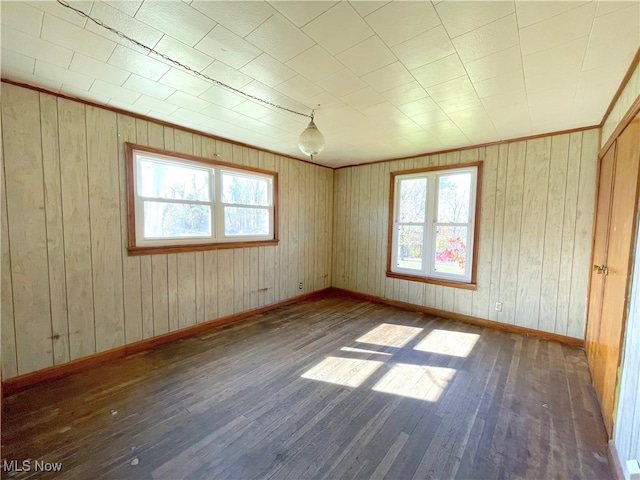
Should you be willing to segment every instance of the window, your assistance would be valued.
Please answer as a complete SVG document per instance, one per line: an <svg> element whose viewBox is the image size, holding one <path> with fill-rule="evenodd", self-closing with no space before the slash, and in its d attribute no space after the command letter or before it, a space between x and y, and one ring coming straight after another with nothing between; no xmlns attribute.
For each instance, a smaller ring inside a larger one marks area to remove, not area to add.
<svg viewBox="0 0 640 480"><path fill-rule="evenodd" d="M477 226L476 194L479 189L479 178L481 163L477 163L392 173L391 182L392 200L391 204L392 218L389 235L391 248L387 276L437 283L451 284L455 286L474 287L475 277L474 266Z"/></svg>
<svg viewBox="0 0 640 480"><path fill-rule="evenodd" d="M275 197L277 173L263 171L135 145L127 144L129 212L129 250L131 254L162 253L256 244L276 244Z"/></svg>

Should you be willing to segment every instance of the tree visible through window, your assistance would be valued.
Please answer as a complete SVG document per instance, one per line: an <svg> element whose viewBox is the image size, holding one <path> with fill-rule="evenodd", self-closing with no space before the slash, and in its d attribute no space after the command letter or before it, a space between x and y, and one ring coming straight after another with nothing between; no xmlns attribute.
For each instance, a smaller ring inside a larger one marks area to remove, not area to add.
<svg viewBox="0 0 640 480"><path fill-rule="evenodd" d="M177 245L194 245L275 240L275 217L274 186L276 178L274 173L183 156L127 144L130 179L129 186L130 216L133 212L134 240L130 240L130 249Z"/></svg>
<svg viewBox="0 0 640 480"><path fill-rule="evenodd" d="M411 276L471 283L472 279L473 253L475 226L476 195L478 172L478 164L398 173L392 174L394 196L392 200L393 208L393 221L390 233L391 248L390 273L403 274Z"/></svg>

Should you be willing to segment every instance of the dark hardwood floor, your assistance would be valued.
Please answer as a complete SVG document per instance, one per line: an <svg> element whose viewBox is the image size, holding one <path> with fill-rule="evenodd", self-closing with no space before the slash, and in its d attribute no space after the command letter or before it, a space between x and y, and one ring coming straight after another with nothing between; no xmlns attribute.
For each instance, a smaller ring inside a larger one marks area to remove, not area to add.
<svg viewBox="0 0 640 480"><path fill-rule="evenodd" d="M322 299L290 305L238 323L35 387L5 399L2 430L3 478L132 479L366 479L373 478L402 479L609 479L606 436L582 350L555 343L445 320L334 294ZM61 462L61 472L36 471L36 462ZM11 460L28 460L29 471L18 472Z"/></svg>

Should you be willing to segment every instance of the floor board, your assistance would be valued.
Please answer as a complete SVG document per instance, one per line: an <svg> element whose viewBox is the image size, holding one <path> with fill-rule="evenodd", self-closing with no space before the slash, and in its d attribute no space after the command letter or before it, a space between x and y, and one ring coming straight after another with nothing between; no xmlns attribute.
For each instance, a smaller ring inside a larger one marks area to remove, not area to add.
<svg viewBox="0 0 640 480"><path fill-rule="evenodd" d="M582 350L565 345L460 323L334 294L321 299L291 305L224 327L35 387L5 399L2 430L3 478L130 479L449 479L603 479L609 476L606 435ZM36 462L61 462L61 472L36 471ZM11 460L28 460L29 470L19 471Z"/></svg>

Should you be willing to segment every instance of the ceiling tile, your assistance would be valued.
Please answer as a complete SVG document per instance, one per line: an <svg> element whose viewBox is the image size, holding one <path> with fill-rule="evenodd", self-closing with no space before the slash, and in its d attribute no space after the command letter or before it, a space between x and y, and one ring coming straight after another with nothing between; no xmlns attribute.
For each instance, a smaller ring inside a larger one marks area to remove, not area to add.
<svg viewBox="0 0 640 480"><path fill-rule="evenodd" d="M94 77L70 71L66 69L38 60L35 65L34 74L46 77L53 81L61 83L63 86L68 85L83 90L88 90L94 81Z"/></svg>
<svg viewBox="0 0 640 480"><path fill-rule="evenodd" d="M216 22L201 13L183 2L161 2L144 2L136 13L135 18L161 31L190 46L194 46L209 32L216 26ZM183 27L188 24L188 28Z"/></svg>
<svg viewBox="0 0 640 480"><path fill-rule="evenodd" d="M340 97L364 88L366 84L362 79L346 68L324 79L317 82L319 86L323 88L328 92L338 97Z"/></svg>
<svg viewBox="0 0 640 480"><path fill-rule="evenodd" d="M161 113L169 115L176 111L179 107L166 102L146 95L142 95L142 96L138 98L134 104L139 107L144 109L156 111Z"/></svg>
<svg viewBox="0 0 640 480"><path fill-rule="evenodd" d="M113 53L110 57L108 63L152 80L158 80L169 71L170 67L162 62L125 47L121 45L117 45Z"/></svg>
<svg viewBox="0 0 640 480"><path fill-rule="evenodd" d="M45 15L41 34L41 38L56 44L79 52L102 61L106 61L114 50L116 43L51 15Z"/></svg>
<svg viewBox="0 0 640 480"><path fill-rule="evenodd" d="M409 83L415 80L413 77L405 67L400 62L396 62L368 74L362 77L369 85L379 92L383 92Z"/></svg>
<svg viewBox="0 0 640 480"><path fill-rule="evenodd" d="M183 107L193 111L199 112L212 105L210 102L201 97L197 97L188 93L180 91L176 91L168 97L165 101L170 104L174 105L178 107Z"/></svg>
<svg viewBox="0 0 640 480"><path fill-rule="evenodd" d="M577 8L535 24L520 29L520 45L522 53L524 56L566 43L582 37L588 36L592 26L596 8L596 3L590 3L578 8Z"/></svg>
<svg viewBox="0 0 640 480"><path fill-rule="evenodd" d="M444 58L413 70L411 72L419 83L425 88L445 82L461 76L466 73L458 55L454 54Z"/></svg>
<svg viewBox="0 0 640 480"><path fill-rule="evenodd" d="M439 110L438 105L431 98L427 97L407 103L403 105L398 106L398 109L406 115L410 117L430 112L435 110Z"/></svg>
<svg viewBox="0 0 640 480"><path fill-rule="evenodd" d="M180 108L171 114L172 119L176 118L198 125L210 119L205 115L185 108Z"/></svg>
<svg viewBox="0 0 640 480"><path fill-rule="evenodd" d="M268 54L264 53L258 57L256 57L239 70L247 74L271 87L273 87L295 76L296 72Z"/></svg>
<svg viewBox="0 0 640 480"><path fill-rule="evenodd" d="M132 73L104 63L76 52L69 68L72 71L91 76L95 78L99 78L115 85L122 85Z"/></svg>
<svg viewBox="0 0 640 480"><path fill-rule="evenodd" d="M439 109L435 110L431 110L427 112L420 113L416 115L411 115L410 118L419 125L423 126L426 125L432 125L435 123L439 123L443 121L448 121L449 119L446 113Z"/></svg>
<svg viewBox="0 0 640 480"><path fill-rule="evenodd" d="M227 84L232 87L240 89L254 80L250 76L240 72L219 61L216 61L203 70L203 73L217 80Z"/></svg>
<svg viewBox="0 0 640 480"><path fill-rule="evenodd" d="M450 39L443 27L439 25L427 31L393 47L392 50L408 69L413 69L453 54L455 51Z"/></svg>
<svg viewBox="0 0 640 480"><path fill-rule="evenodd" d="M62 67L68 67L73 57L73 51L59 46L50 42L34 37L13 29L7 26L2 25L1 32L1 44L3 50L9 50L18 53Z"/></svg>
<svg viewBox="0 0 640 480"><path fill-rule="evenodd" d="M126 34L133 37L138 41L150 47L154 47L163 36L162 32L132 17L120 10L102 2L94 2L90 12L93 17L99 19L107 25L121 31ZM135 46L129 41L90 21L86 25L86 30L93 32L107 39L124 45L130 48L142 50Z"/></svg>
<svg viewBox="0 0 640 480"><path fill-rule="evenodd" d="M9 50L3 49L0 56L1 60L0 71L1 69L6 76L6 72L11 72L12 74L33 75L35 66L35 59Z"/></svg>
<svg viewBox="0 0 640 480"><path fill-rule="evenodd" d="M102 0L102 2L120 10L128 15L133 17L138 10L143 1L144 0L129 0L125 1L119 0Z"/></svg>
<svg viewBox="0 0 640 480"><path fill-rule="evenodd" d="M275 14L244 38L275 58L282 62L286 62L313 45L313 41L288 20L279 14Z"/></svg>
<svg viewBox="0 0 640 480"><path fill-rule="evenodd" d="M477 82L508 73L522 68L522 59L519 45L513 47L474 61L465 63L465 68L470 78L473 82Z"/></svg>
<svg viewBox="0 0 640 480"><path fill-rule="evenodd" d="M158 81L160 83L195 96L198 96L207 90L212 84L207 80L194 76L194 75L176 68L172 68Z"/></svg>
<svg viewBox="0 0 640 480"><path fill-rule="evenodd" d="M307 103L311 108L324 110L330 108L339 108L345 106L345 102L325 91L323 91L317 95L308 98L305 103Z"/></svg>
<svg viewBox="0 0 640 480"><path fill-rule="evenodd" d="M556 0L548 2L524 1L526 2L516 1L515 4L519 27L523 28L528 26L562 14L580 7L590 2L566 1Z"/></svg>
<svg viewBox="0 0 640 480"><path fill-rule="evenodd" d="M35 0L37 1L26 2L33 7L55 16L75 25L82 27L84 27L87 22L86 18L81 16L73 10L64 7L59 3L52 1L45 1ZM86 13L90 12L93 2L93 0L82 1L68 0L69 5Z"/></svg>
<svg viewBox="0 0 640 480"><path fill-rule="evenodd" d="M450 36L453 38L472 31L508 15L514 13L514 2L510 1L456 1L454 2L443 2L437 5L436 9L441 20Z"/></svg>
<svg viewBox="0 0 640 480"><path fill-rule="evenodd" d="M372 30L351 6L345 2L335 6L311 22L303 28L303 31L324 48L334 55L356 45L374 34Z"/></svg>
<svg viewBox="0 0 640 480"><path fill-rule="evenodd" d="M336 57L358 75L364 75L396 61L397 60L395 56L378 37L374 36L353 47L348 50L341 53Z"/></svg>
<svg viewBox="0 0 640 480"><path fill-rule="evenodd" d="M490 78L473 84L478 96L481 98L512 90L518 90L525 87L524 80L524 76L522 70L516 70L516 71L506 74Z"/></svg>
<svg viewBox="0 0 640 480"><path fill-rule="evenodd" d="M365 20L383 40L388 46L393 46L405 41L440 24L440 20L433 7L430 2L391 2L372 13L366 16Z"/></svg>
<svg viewBox="0 0 640 480"><path fill-rule="evenodd" d="M638 48L640 36L640 5L636 4L631 6L596 18L591 33L591 37L584 60L583 69L587 70L597 67L602 67L615 60L624 60L630 62Z"/></svg>
<svg viewBox="0 0 640 480"><path fill-rule="evenodd" d="M516 20L516 16L512 14L470 32L457 37L452 40L455 47L461 59L465 63L485 57L519 44L518 30Z"/></svg>
<svg viewBox="0 0 640 480"><path fill-rule="evenodd" d="M298 101L302 102L306 99L322 92L322 89L312 82L300 75L296 75L296 76L274 87L278 91Z"/></svg>
<svg viewBox="0 0 640 480"><path fill-rule="evenodd" d="M578 89L588 89L601 88L601 89L614 88L614 94L617 87L614 87L619 84L619 79L623 78L629 67L628 61L615 61L606 65L606 68L597 68L581 71L579 77ZM613 94L608 96L603 94L602 96L609 99L613 97Z"/></svg>
<svg viewBox="0 0 640 480"><path fill-rule="evenodd" d="M579 74L587 47L588 37L582 37L561 45L531 54L523 57L523 65L525 76L527 77L549 74L560 76L573 74Z"/></svg>
<svg viewBox="0 0 640 480"><path fill-rule="evenodd" d="M320 46L316 44L287 62L287 66L292 68L309 79L315 82L327 77L343 69L344 65L337 60Z"/></svg>
<svg viewBox="0 0 640 480"><path fill-rule="evenodd" d="M376 0L372 1L364 0L352 0L349 2L353 8L363 17L364 17L377 10L390 2L384 1Z"/></svg>
<svg viewBox="0 0 640 480"><path fill-rule="evenodd" d="M234 68L239 69L262 53L262 51L221 25L217 25L214 29L205 36L195 47L195 48L212 57Z"/></svg>
<svg viewBox="0 0 640 480"><path fill-rule="evenodd" d="M131 74L129 78L121 85L130 90L145 94L152 97L160 100L164 100L176 91L174 89L135 74Z"/></svg>
<svg viewBox="0 0 640 480"><path fill-rule="evenodd" d="M93 82L93 83L90 89L91 92L101 95L126 104L133 104L141 95L140 93L132 91L122 87L111 84L98 79Z"/></svg>
<svg viewBox="0 0 640 480"><path fill-rule="evenodd" d="M214 62L214 59L200 51L185 44L180 42L172 37L165 35L158 43L155 49L160 52L179 62L184 64L195 70L199 71L203 70ZM158 57L152 56L153 58L157 58L161 61L165 61ZM169 64L173 66L170 62Z"/></svg>
<svg viewBox="0 0 640 480"><path fill-rule="evenodd" d="M258 80L254 80L242 88L242 91L252 95L256 96L265 100L274 102L279 100L283 95L279 92Z"/></svg>
<svg viewBox="0 0 640 480"><path fill-rule="evenodd" d="M366 108L371 106L385 101L384 97L370 87L365 87L365 88L349 94L343 97L341 99L351 106L355 108Z"/></svg>
<svg viewBox="0 0 640 480"><path fill-rule="evenodd" d="M298 27L302 27L338 3L339 2L327 1L295 1L288 0L290 1L269 1L270 5L276 9Z"/></svg>
<svg viewBox="0 0 640 480"><path fill-rule="evenodd" d="M438 102L438 106L446 113L448 114L467 109L479 106L481 105L481 100L475 92L470 92L470 93L463 95L445 99Z"/></svg>
<svg viewBox="0 0 640 480"><path fill-rule="evenodd" d="M427 97L428 95L422 86L417 81L413 80L412 81L404 85L390 89L382 93L382 94L386 100L395 105L401 105Z"/></svg>
<svg viewBox="0 0 640 480"><path fill-rule="evenodd" d="M475 93L473 86L467 76L462 76L450 81L426 88L428 94L437 102L443 101L462 96L468 94Z"/></svg>
<svg viewBox="0 0 640 480"><path fill-rule="evenodd" d="M265 2L253 1L212 1L208 0L200 1L197 0L191 3L191 7L197 9L205 15L242 37L247 35L275 13L275 10Z"/></svg>
<svg viewBox="0 0 640 480"><path fill-rule="evenodd" d="M82 89L72 87L64 86L64 90L65 94L71 97L77 98L88 101L93 102L104 105L106 105L112 100L108 97L101 95Z"/></svg>
<svg viewBox="0 0 640 480"><path fill-rule="evenodd" d="M606 15L615 11L618 10L627 8L631 6L638 6L636 0L630 1L620 1L612 0L610 1L599 1L597 7L596 16Z"/></svg>
<svg viewBox="0 0 640 480"><path fill-rule="evenodd" d="M200 112L209 117L213 117L215 119L223 121L229 121L237 117L241 114L239 113L216 104L212 104Z"/></svg>
<svg viewBox="0 0 640 480"><path fill-rule="evenodd" d="M10 25L12 29L23 32L35 37L39 37L41 29L44 13L40 10L32 7L25 3L16 1L2 1L0 5L1 18L4 25Z"/></svg>
<svg viewBox="0 0 640 480"><path fill-rule="evenodd" d="M223 88L214 85L207 91L200 95L200 98L214 103L230 109L245 101L245 97L241 96Z"/></svg>

